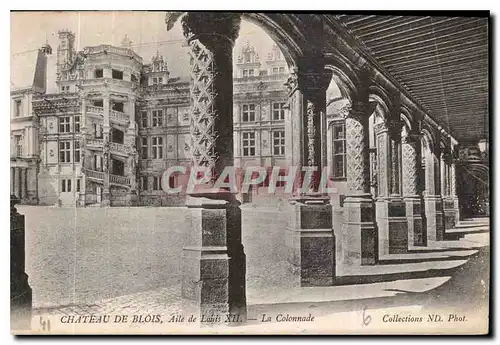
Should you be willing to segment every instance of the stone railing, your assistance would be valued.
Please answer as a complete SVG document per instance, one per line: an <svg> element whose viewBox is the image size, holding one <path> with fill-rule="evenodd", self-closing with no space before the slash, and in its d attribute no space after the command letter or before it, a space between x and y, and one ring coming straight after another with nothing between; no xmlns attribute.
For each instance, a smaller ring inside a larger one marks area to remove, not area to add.
<svg viewBox="0 0 500 345"><path fill-rule="evenodd" d="M91 170L85 170L85 173L88 178L91 178L99 180L104 180L104 172L102 172Z"/></svg>
<svg viewBox="0 0 500 345"><path fill-rule="evenodd" d="M289 75L290 74L284 73L280 73L282 74L275 74L259 76L236 77L232 78L235 83L242 82L258 82L263 81L261 82L274 81L286 81Z"/></svg>
<svg viewBox="0 0 500 345"><path fill-rule="evenodd" d="M100 148L103 146L103 139L88 139L86 140L87 146L90 146Z"/></svg>
<svg viewBox="0 0 500 345"><path fill-rule="evenodd" d="M111 121L128 124L129 118L125 113L113 110L110 110L110 121Z"/></svg>
<svg viewBox="0 0 500 345"><path fill-rule="evenodd" d="M90 114L103 115L104 111L103 107L100 107L89 105L86 108L86 112Z"/></svg>
<svg viewBox="0 0 500 345"><path fill-rule="evenodd" d="M121 185L130 186L130 177L124 176L114 175L110 175L110 183L118 184Z"/></svg>
<svg viewBox="0 0 500 345"><path fill-rule="evenodd" d="M122 153L128 155L131 151L130 147L127 146L123 144L112 142L110 142L109 145L111 151L114 152Z"/></svg>
<svg viewBox="0 0 500 345"><path fill-rule="evenodd" d="M120 55L123 55L135 58L137 61L142 62L142 58L138 55L132 50L127 48L111 46L112 45L98 45L100 46L96 46L86 47L84 49L84 53L87 54L94 54L107 52L108 53L112 53Z"/></svg>

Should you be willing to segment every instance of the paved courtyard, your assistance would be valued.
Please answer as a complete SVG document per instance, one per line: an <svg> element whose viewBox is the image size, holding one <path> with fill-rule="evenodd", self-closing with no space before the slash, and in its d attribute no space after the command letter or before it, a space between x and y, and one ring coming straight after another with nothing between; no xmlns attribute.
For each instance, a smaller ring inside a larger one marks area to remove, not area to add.
<svg viewBox="0 0 500 345"><path fill-rule="evenodd" d="M39 317L92 314L160 314L166 317L182 312L181 285L181 256L183 244L183 208L146 208L72 209L22 206L18 209L26 216L27 242L27 270L33 291L34 315L34 328L38 329ZM365 305L396 308L403 306L421 306L422 294L429 293L447 285L472 261L482 260L481 267L487 267L489 228L488 220L472 221L453 231L463 237L458 240L430 243L427 249L416 249L410 253L385 257L382 265L345 270L339 273L338 286L319 288L300 288L296 277L292 275L285 257L285 239L286 213L282 211L249 207L245 205L243 209L243 241L247 258L247 290L248 318L252 319L268 310L296 311L301 308L307 311L313 305L316 315L327 315L344 311L360 311ZM470 285L464 277L456 293L463 293ZM481 281L487 285L483 278L474 277L474 281Z"/></svg>
<svg viewBox="0 0 500 345"><path fill-rule="evenodd" d="M29 280L34 292L34 308L97 302L104 299L160 288L166 288L180 283L184 225L183 208L65 208L21 206L18 210L26 216L26 263ZM278 218L274 212L250 208L243 210L243 241L247 258L247 275L250 286L281 285L294 284L294 278L288 271L286 265L284 234L286 223L284 212Z"/></svg>

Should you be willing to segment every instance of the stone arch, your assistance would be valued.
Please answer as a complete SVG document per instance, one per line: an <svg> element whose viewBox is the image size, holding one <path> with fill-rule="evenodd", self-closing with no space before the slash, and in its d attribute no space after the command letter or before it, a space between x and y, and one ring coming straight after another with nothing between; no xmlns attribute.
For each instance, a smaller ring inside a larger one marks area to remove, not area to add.
<svg viewBox="0 0 500 345"><path fill-rule="evenodd" d="M243 13L241 18L251 22L257 25L265 31L279 47L291 70L292 69L297 67L297 61L304 55L304 51L308 48L303 46L308 44L307 34L301 31L290 15L273 13L268 14L262 13Z"/></svg>
<svg viewBox="0 0 500 345"><path fill-rule="evenodd" d="M389 109L387 101L377 93L370 93L369 96L369 101L371 102L375 102L376 104L373 114L375 114L375 123L387 122L389 114Z"/></svg>
<svg viewBox="0 0 500 345"><path fill-rule="evenodd" d="M410 131L414 131L416 130L415 126L411 125L413 124L413 118L411 112L406 107L402 106L401 109L401 113L400 117L404 124L407 126L409 132Z"/></svg>
<svg viewBox="0 0 500 345"><path fill-rule="evenodd" d="M300 59L305 55L305 51L310 50L311 42L315 42L307 34L300 29L301 25L289 14L268 13L242 13L242 18L251 22L257 25L265 31L273 40L277 44L289 66L290 70L296 68ZM167 31L171 29L179 19L188 12L168 12L165 18L165 22L167 26Z"/></svg>
<svg viewBox="0 0 500 345"><path fill-rule="evenodd" d="M424 194L435 195L437 186L436 183L436 164L438 164L436 155L435 154L435 142L433 137L431 133L428 129L422 129L422 156L424 163L424 173L425 189Z"/></svg>
<svg viewBox="0 0 500 345"><path fill-rule="evenodd" d="M436 147L437 139L434 133L425 122L423 122L421 131L423 139L427 141L428 147L431 151L431 152L435 152Z"/></svg>
<svg viewBox="0 0 500 345"><path fill-rule="evenodd" d="M357 97L357 87L358 79L354 71L348 62L343 60L341 56L333 56L329 55L325 60L325 69L331 71L333 80L337 85L341 91L342 97L348 99L352 103Z"/></svg>

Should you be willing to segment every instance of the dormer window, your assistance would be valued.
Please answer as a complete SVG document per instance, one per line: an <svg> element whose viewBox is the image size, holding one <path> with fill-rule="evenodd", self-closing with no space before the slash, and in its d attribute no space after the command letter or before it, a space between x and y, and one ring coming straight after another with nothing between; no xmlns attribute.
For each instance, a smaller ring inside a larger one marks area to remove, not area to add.
<svg viewBox="0 0 500 345"><path fill-rule="evenodd" d="M103 69L96 69L94 73L95 78L103 78Z"/></svg>
<svg viewBox="0 0 500 345"><path fill-rule="evenodd" d="M113 69L112 72L112 78L114 79L123 80L123 71L121 71Z"/></svg>

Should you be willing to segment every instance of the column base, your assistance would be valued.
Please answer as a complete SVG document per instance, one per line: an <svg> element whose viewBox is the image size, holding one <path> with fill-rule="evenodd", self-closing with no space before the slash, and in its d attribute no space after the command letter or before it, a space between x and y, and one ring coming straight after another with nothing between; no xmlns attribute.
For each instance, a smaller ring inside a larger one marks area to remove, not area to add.
<svg viewBox="0 0 500 345"><path fill-rule="evenodd" d="M137 194L136 190L131 190L127 193L126 198L126 205L129 206L133 206L137 205Z"/></svg>
<svg viewBox="0 0 500 345"><path fill-rule="evenodd" d="M292 265L294 273L297 273L300 277L300 286L329 286L333 285L335 278L335 237L333 232L332 219L332 206L330 205L328 197L313 197L301 196L290 200L292 207L290 219L286 234L286 242L288 253L288 260Z"/></svg>
<svg viewBox="0 0 500 345"><path fill-rule="evenodd" d="M187 219L186 243L189 244L183 248L183 268L182 295L185 314L193 314L202 325L212 326L218 324L238 324L246 321L246 302L245 291L246 259L241 241L241 211L238 204L224 200L188 197L187 203L190 213Z"/></svg>
<svg viewBox="0 0 500 345"><path fill-rule="evenodd" d="M422 199L418 196L409 196L404 198L406 205L406 215L408 226L408 241L409 245L418 246L427 246L427 237L426 230L423 217L422 216Z"/></svg>
<svg viewBox="0 0 500 345"><path fill-rule="evenodd" d="M342 240L343 265L349 266L374 265L378 262L378 237L376 225L374 221L375 217L375 213L374 204L370 194L347 196L344 202L344 222L342 230Z"/></svg>
<svg viewBox="0 0 500 345"><path fill-rule="evenodd" d="M108 189L105 189L104 191L103 189L101 202L101 207L110 207L110 191Z"/></svg>
<svg viewBox="0 0 500 345"><path fill-rule="evenodd" d="M455 227L456 223L456 211L454 207L454 202L453 198L445 197L447 198L443 198L443 210L444 216L445 230L452 229Z"/></svg>
<svg viewBox="0 0 500 345"><path fill-rule="evenodd" d="M378 200L375 207L376 219L378 230L378 247L379 255L406 253L408 250L408 221L406 217L406 206L401 198L388 198L386 199Z"/></svg>
<svg viewBox="0 0 500 345"><path fill-rule="evenodd" d="M425 208L425 212L427 227L426 231L427 233L427 241L439 241L444 240L445 227L444 226L443 202L441 196L428 195L424 197Z"/></svg>
<svg viewBox="0 0 500 345"><path fill-rule="evenodd" d="M455 226L459 224L460 222L460 211L459 200L457 196L453 197L453 201L455 214Z"/></svg>
<svg viewBox="0 0 500 345"><path fill-rule="evenodd" d="M85 192L83 192L79 194L77 205L79 207L86 207L86 196Z"/></svg>

